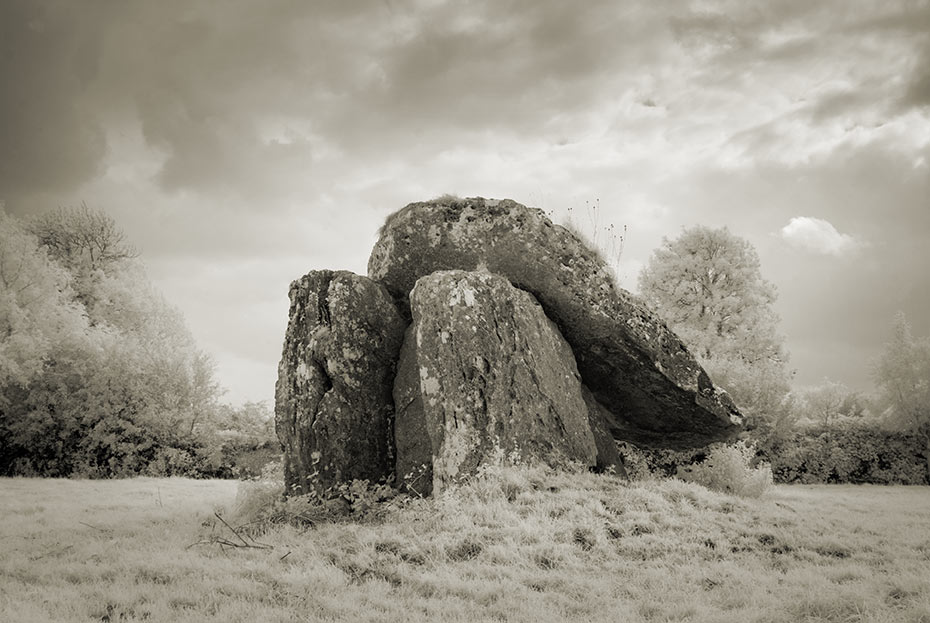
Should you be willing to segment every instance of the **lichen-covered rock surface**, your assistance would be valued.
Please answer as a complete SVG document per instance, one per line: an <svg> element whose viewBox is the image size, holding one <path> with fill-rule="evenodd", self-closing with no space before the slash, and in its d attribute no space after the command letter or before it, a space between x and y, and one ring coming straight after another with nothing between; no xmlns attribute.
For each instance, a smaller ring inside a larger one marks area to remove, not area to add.
<svg viewBox="0 0 930 623"><path fill-rule="evenodd" d="M542 212L508 200L497 201L477 198L441 200L411 204L389 217L374 248L368 264L369 277L384 284L406 315L410 313L409 293L419 278L446 269L483 270L506 277L514 286L533 294L570 344L584 382L599 403L610 432L615 438L655 447L682 448L730 438L739 431L743 418L725 393L718 390L681 341L644 304L624 290L616 287L603 261L571 232L551 222Z"/></svg>
<svg viewBox="0 0 930 623"><path fill-rule="evenodd" d="M410 298L413 322L393 393L408 403L418 391L423 422L410 430L426 427L431 445L434 491L476 472L481 465L516 455L520 460L556 463L569 459L592 467L596 465L597 449L590 425L574 354L532 295L513 287L504 277L482 272L444 271L428 275L417 281ZM416 463L423 455L408 461L400 449L407 446L398 436L398 465Z"/></svg>
<svg viewBox="0 0 930 623"><path fill-rule="evenodd" d="M311 271L291 284L289 320L277 381L275 411L277 435L284 448L285 483L289 493L299 493L357 479L376 481L393 473L393 405L392 392L396 363L406 324L384 287L365 277L344 271Z"/></svg>

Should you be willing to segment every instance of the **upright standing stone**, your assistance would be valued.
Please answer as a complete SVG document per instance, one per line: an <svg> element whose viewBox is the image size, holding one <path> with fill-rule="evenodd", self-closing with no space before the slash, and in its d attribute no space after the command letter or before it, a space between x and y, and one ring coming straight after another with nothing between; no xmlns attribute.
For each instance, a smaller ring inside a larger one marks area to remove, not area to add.
<svg viewBox="0 0 930 623"><path fill-rule="evenodd" d="M344 271L336 272L326 270L311 272L291 284L289 321L277 381L275 410L277 435L284 448L285 484L289 493L300 493L358 479L376 481L393 473L393 407L392 390L396 363L405 325L392 299L383 287L368 278Z"/></svg>

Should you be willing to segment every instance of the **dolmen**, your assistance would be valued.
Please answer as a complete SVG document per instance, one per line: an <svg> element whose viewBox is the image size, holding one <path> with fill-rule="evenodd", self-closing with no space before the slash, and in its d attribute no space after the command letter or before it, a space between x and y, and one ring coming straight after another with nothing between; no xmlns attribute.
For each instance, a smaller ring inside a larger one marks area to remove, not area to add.
<svg viewBox="0 0 930 623"><path fill-rule="evenodd" d="M367 277L345 271L315 270L291 283L289 319L276 388L276 430L284 452L285 482L289 495L324 490L354 480L387 481L421 495L438 493L501 458L559 466L570 463L625 474L616 441L625 441L642 447L682 449L730 439L742 429L743 417L724 391L716 387L682 341L641 300L619 287L599 254L568 229L552 223L542 211L508 200L444 198L411 204L389 216L370 255Z"/></svg>

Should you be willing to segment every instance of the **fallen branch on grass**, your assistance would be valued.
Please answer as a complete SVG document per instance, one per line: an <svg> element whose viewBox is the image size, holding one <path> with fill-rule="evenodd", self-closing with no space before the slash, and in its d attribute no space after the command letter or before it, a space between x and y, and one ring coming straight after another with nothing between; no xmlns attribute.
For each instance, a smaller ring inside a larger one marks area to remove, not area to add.
<svg viewBox="0 0 930 623"><path fill-rule="evenodd" d="M49 556L58 556L74 548L73 544L59 548L53 549L39 555L34 556L30 556L30 561L36 561Z"/></svg>
<svg viewBox="0 0 930 623"><path fill-rule="evenodd" d="M80 524L101 532L112 532L112 529L106 528L101 528L82 521L77 522Z"/></svg>
<svg viewBox="0 0 930 623"><path fill-rule="evenodd" d="M219 545L224 548L228 547L258 549L268 550L273 549L273 545L258 542L253 539L247 534L243 533L235 528L225 521L219 513L214 512L214 516L238 539L238 542L227 539L215 534L211 534L209 539L203 539L188 546L185 549L204 544L211 545Z"/></svg>

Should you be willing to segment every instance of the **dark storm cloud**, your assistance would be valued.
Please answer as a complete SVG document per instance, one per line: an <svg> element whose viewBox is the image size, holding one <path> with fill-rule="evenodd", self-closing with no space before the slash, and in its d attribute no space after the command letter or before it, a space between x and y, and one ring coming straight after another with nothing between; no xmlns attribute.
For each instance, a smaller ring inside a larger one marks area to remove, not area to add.
<svg viewBox="0 0 930 623"><path fill-rule="evenodd" d="M280 2L272 6L249 2L196 4L175 2L75 3L15 1L3 3L0 18L0 69L4 84L0 123L3 131L0 143L0 196L10 199L36 191L71 190L98 174L108 146L103 124L128 117L141 123L147 141L164 154L164 166L158 177L166 189L232 190L253 197L256 191L278 186L277 170L294 166L305 168L309 151L299 135L285 143L264 138L259 122L263 115L312 119L338 83L355 70L339 62L353 50L339 26L362 4L319 2L314 4ZM384 9L381 2L367 6Z"/></svg>
<svg viewBox="0 0 930 623"><path fill-rule="evenodd" d="M901 106L905 109L915 108L920 109L925 109L930 108L930 45L927 45L924 50L921 56L915 64L916 68L909 81L908 85L900 102ZM930 25L928 25L926 33L930 33Z"/></svg>
<svg viewBox="0 0 930 623"><path fill-rule="evenodd" d="M379 44L370 49L367 70L345 90L325 123L331 135L354 153L377 153L400 144L406 152L423 155L435 150L437 145L454 144L459 148L484 142L492 132L495 140L558 140L579 131L579 115L622 96L629 71L653 66L660 57L663 25L653 9L622 8L615 3L592 2L572 5L559 2L478 2L461 5L448 2L414 10L394 4L393 25L385 26Z"/></svg>
<svg viewBox="0 0 930 623"><path fill-rule="evenodd" d="M895 96L900 109L906 111L913 108L920 109L930 106L930 43L927 38L930 31L930 2L923 0L917 0L908 2L891 3L883 11L854 20L849 25L847 30L851 35L864 38L868 42L893 40L905 49L903 61L904 68L889 90Z"/></svg>
<svg viewBox="0 0 930 623"><path fill-rule="evenodd" d="M487 124L524 126L551 115L554 109L567 110L584 107L598 94L597 81L624 66L632 54L624 52L624 42L635 27L631 18L609 4L529 4L519 11L505 4L490 3L472 6L467 16L461 15L451 6L419 19L416 33L406 41L388 50L382 67L386 75L386 85L380 101L396 111L405 110L467 126ZM469 18L465 24L456 22L464 17Z"/></svg>
<svg viewBox="0 0 930 623"><path fill-rule="evenodd" d="M282 171L301 170L305 178L328 180L334 158L377 163L400 147L409 158L428 157L440 144L483 145L489 138L570 142L583 131L592 109L611 107L639 79L659 80L664 71L684 91L713 85L755 104L752 76L800 70L797 64L847 51L870 26L903 35L905 46L925 21L927 3L840 3L835 5L782 1L751 5L740 2L705 3L700 11L683 11L649 3L530 1L451 3L385 0L364 2L186 3L127 2L123 4L27 2L4 3L2 72L10 93L3 101L0 191L8 195L44 189L71 189L98 173L107 146L102 124L119 113L140 122L148 144L164 155L156 180L166 189L226 193L254 201L294 184ZM810 95L809 114L815 123L886 98L887 85L850 74L847 87ZM897 96L908 108L926 103L929 64L914 59L900 78ZM296 126L286 142L268 127L285 129Z"/></svg>
<svg viewBox="0 0 930 623"><path fill-rule="evenodd" d="M293 38L294 22L288 6L276 14L282 24L269 24L259 4L223 5L226 10L209 15L158 11L154 2L138 7L139 21L128 20L108 33L112 55L110 88L115 98L125 98L141 123L144 135L150 145L164 151L165 161L157 179L168 190L193 189L239 193L250 199L276 186L275 171L303 164L309 152L299 139L288 145L264 140L259 125L262 115L313 115L313 108L299 105L300 85L307 86L306 74L321 63L311 32L302 53L309 57L305 66Z"/></svg>
<svg viewBox="0 0 930 623"><path fill-rule="evenodd" d="M147 140L167 155L158 178L166 189L230 190L259 196L277 183L273 172L294 164L289 158L297 159L310 177L331 152L355 160L382 161L399 145L408 156L426 156L446 141L463 147L493 131L500 137L572 133L574 114L602 101L614 83L621 94L624 71L655 64L661 57L663 18L650 9L619 8L614 3L510 2L471 3L465 6L449 3L382 2L333 4L321 15L317 5L237 5L219 15L202 16L189 12L181 16L142 7L143 19L113 28L108 35L113 62L111 88L130 93ZM296 118L302 129L285 149L262 135L261 119L284 125Z"/></svg>
<svg viewBox="0 0 930 623"><path fill-rule="evenodd" d="M744 100L749 107L777 97L792 98L797 106L776 111L750 128L734 128L731 144L742 144L747 154L766 156L784 139L784 123L792 122L817 126L839 120L850 127L880 125L914 108L921 109L930 102L930 44L926 43L930 25L930 1L879 2L866 0L835 3L816 3L781 1L762 3L706 3L701 9L670 18L677 42L693 57L700 60L694 84L696 88L716 87L730 92L732 101ZM779 85L789 86L789 90L771 92Z"/></svg>
<svg viewBox="0 0 930 623"><path fill-rule="evenodd" d="M160 15L146 15L147 22L163 20L155 42L150 28L124 36L126 40L145 41L144 56L121 72L119 85L131 85L147 137L169 154L161 178L167 187L205 185L226 170L225 180L242 179L241 170L260 178L269 155L254 124L257 116L301 117L324 148L328 145L370 158L399 143L413 152L426 141L447 139L462 145L490 130L511 136L571 131L573 114L622 94L624 73L655 65L662 58L663 17L650 9L620 8L614 3L567 4L562 2L441 4L393 3L367 4L365 10L318 16L312 4L303 13L283 15L273 8L246 5L209 20L194 17L166 22Z"/></svg>
<svg viewBox="0 0 930 623"><path fill-rule="evenodd" d="M4 94L0 98L0 197L12 200L24 193L49 190L68 190L96 174L106 146L100 119L96 115L90 90L98 71L99 42L94 33L74 27L81 19L82 8L68 2L53 8L25 0L13 0L0 3L0 77Z"/></svg>
<svg viewBox="0 0 930 623"><path fill-rule="evenodd" d="M865 109L871 109L875 103L874 91L868 88L869 85L861 85L857 89L848 88L838 89L824 94L812 104L806 108L805 112L809 113L811 122L818 124L834 119L858 114ZM872 87L881 86L873 83Z"/></svg>

